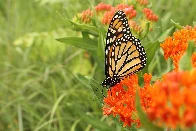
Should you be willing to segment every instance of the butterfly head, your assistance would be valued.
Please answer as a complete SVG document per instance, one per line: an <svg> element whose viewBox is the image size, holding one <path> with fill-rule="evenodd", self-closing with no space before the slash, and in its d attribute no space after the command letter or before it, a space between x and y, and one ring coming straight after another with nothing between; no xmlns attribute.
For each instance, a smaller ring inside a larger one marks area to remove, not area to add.
<svg viewBox="0 0 196 131"><path fill-rule="evenodd" d="M102 86L105 87L109 86L110 87L114 86L118 83L120 83L120 79L116 76L112 77L108 77L102 82Z"/></svg>

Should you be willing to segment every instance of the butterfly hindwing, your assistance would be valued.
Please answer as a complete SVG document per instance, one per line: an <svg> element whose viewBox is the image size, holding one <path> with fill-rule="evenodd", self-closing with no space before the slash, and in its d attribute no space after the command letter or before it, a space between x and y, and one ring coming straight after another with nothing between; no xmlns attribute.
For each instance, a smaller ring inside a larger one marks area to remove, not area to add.
<svg viewBox="0 0 196 131"><path fill-rule="evenodd" d="M143 68L145 67L146 63L146 54L144 49L140 42L140 40L136 38L133 35L131 39L130 37L129 40L126 44L127 44L125 49L124 50L123 55L120 57L124 59L123 57L126 56L126 60L125 58L123 65L122 63L121 66L116 72L118 77L119 75L119 78L122 78L129 75L137 72ZM117 62L118 64L118 61Z"/></svg>

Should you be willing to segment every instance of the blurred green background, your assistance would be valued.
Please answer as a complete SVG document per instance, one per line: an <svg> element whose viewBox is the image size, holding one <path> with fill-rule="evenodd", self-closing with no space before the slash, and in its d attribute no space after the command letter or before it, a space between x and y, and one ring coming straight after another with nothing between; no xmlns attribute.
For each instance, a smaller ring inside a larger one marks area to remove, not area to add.
<svg viewBox="0 0 196 131"><path fill-rule="evenodd" d="M123 129L117 118L102 116L102 106L97 100L93 91L84 80L81 83L81 76L87 76L95 79L100 82L104 79L104 64L101 68L87 51L73 46L58 42L54 39L70 36L81 36L81 33L74 31L67 27L61 17L68 17L73 18L76 13L79 13L91 7L88 0L5 0L1 0L0 3L0 131L29 131L33 130L37 131L41 130L62 131L76 130L77 131L87 131L91 130L96 131L101 130L127 130L129 129ZM166 30L172 26L170 19L183 25L191 25L195 19L196 9L196 1L188 0L171 0L158 0L150 0L151 8L159 17L159 21L156 25L155 30L149 36L155 36L163 34ZM104 2L113 5L121 2L119 1L109 1L93 0L89 2L95 6L100 2ZM129 130L134 130L133 128Z"/></svg>

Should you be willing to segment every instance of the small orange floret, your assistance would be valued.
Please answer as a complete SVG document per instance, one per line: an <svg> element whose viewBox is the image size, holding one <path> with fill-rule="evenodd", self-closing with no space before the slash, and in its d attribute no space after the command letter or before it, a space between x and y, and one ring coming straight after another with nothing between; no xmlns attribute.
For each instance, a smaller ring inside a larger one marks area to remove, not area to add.
<svg viewBox="0 0 196 131"><path fill-rule="evenodd" d="M144 76L144 82L149 84L152 78L152 75L150 74L145 73Z"/></svg>
<svg viewBox="0 0 196 131"><path fill-rule="evenodd" d="M116 11L117 10L113 9L109 11L108 11L105 13L103 18L102 21L103 24L109 24L111 22L112 18L114 15Z"/></svg>
<svg viewBox="0 0 196 131"><path fill-rule="evenodd" d="M158 21L158 16L155 14L154 14L152 10L148 8L144 8L143 11L143 12L148 20L150 21L154 21L154 22Z"/></svg>
<svg viewBox="0 0 196 131"><path fill-rule="evenodd" d="M195 51L192 55L192 66L195 67L196 67L196 53Z"/></svg>
<svg viewBox="0 0 196 131"><path fill-rule="evenodd" d="M142 30L142 28L137 24L138 23L132 20L130 20L129 23L130 27L135 31L137 32L141 32Z"/></svg>
<svg viewBox="0 0 196 131"><path fill-rule="evenodd" d="M135 11L133 5L130 6L123 9L123 10L129 19L131 19L135 17L136 17L137 14L136 9Z"/></svg>
<svg viewBox="0 0 196 131"><path fill-rule="evenodd" d="M117 10L122 10L129 7L129 5L125 4L120 4L115 7Z"/></svg>
<svg viewBox="0 0 196 131"><path fill-rule="evenodd" d="M125 4L120 4L116 6L117 7L112 8L104 14L104 16L102 20L102 23L105 24L109 24L110 23L113 16L117 10L123 10L129 19L131 19L135 17L136 17L137 14L136 9L135 11L133 5L129 6Z"/></svg>
<svg viewBox="0 0 196 131"><path fill-rule="evenodd" d="M103 3L100 3L96 6L95 7L96 12L104 11L108 11L112 9L110 8L113 8L111 5Z"/></svg>
<svg viewBox="0 0 196 131"><path fill-rule="evenodd" d="M88 23L91 22L90 16L91 18L93 15L93 11L89 9L86 10L81 13L81 19L84 23Z"/></svg>
<svg viewBox="0 0 196 131"><path fill-rule="evenodd" d="M137 2L141 5L146 5L144 6L148 5L148 0L137 0Z"/></svg>

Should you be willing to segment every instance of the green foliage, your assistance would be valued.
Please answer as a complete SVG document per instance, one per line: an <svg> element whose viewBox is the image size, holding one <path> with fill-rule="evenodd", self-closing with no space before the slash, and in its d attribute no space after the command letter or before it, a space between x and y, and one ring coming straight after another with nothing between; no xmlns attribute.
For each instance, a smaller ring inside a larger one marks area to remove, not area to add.
<svg viewBox="0 0 196 131"><path fill-rule="evenodd" d="M62 43L73 45L82 49L84 49L92 51L96 50L97 47L96 42L97 44L96 40L90 39L81 38L75 37L67 37L63 38L57 39L57 41L64 42Z"/></svg>
<svg viewBox="0 0 196 131"><path fill-rule="evenodd" d="M153 68L149 65L154 62L152 61L155 55L154 55L157 50L159 47L159 42L154 42L156 43L149 43L147 50L146 48L147 58L147 64L145 68L148 68L146 69L151 68ZM149 73L149 70L153 70L154 69L149 69L148 71Z"/></svg>
<svg viewBox="0 0 196 131"><path fill-rule="evenodd" d="M90 78L88 78L89 80L90 85L93 90L96 94L96 96L100 104L103 104L103 101L102 101L104 98L104 94L106 94L106 89L103 89L103 88L100 83L97 82L97 81Z"/></svg>
<svg viewBox="0 0 196 131"><path fill-rule="evenodd" d="M74 22L73 21L68 19L68 21L73 25L71 26L70 27L70 28L76 31L86 32L86 33L96 36L98 36L97 32L98 32L97 28L94 26L90 26L85 24L81 24Z"/></svg>
<svg viewBox="0 0 196 131"><path fill-rule="evenodd" d="M106 90L101 86L101 82L104 78L104 57L105 39L107 27L103 26L95 15L92 19L92 25L82 24L73 20L77 13L90 7L90 4L95 5L104 1L54 0L22 0L18 1L14 0L2 0L0 3L0 108L0 130L18 130L22 131L33 130L37 131L44 130L61 131L68 130L77 131L84 130L88 131L93 130L97 131L110 130L122 131L123 130L137 130L133 127L128 129L124 128L120 125L118 120L111 117L106 117L102 115L102 100ZM142 72L151 72L159 76L165 71L171 70L171 64L165 62L162 51L159 48L159 44L168 36L172 34L175 29L185 25L191 25L195 17L196 9L195 11L196 2L191 0L183 1L174 0L170 1L161 0L159 1L152 0L151 5L154 11L158 15L160 20L155 26L153 32L149 31L149 23L145 24L145 29L139 36L144 47L147 52L148 62L148 66ZM140 117L144 120L148 121L138 106ZM146 129L151 128L151 124L149 127L144 123ZM119 3L119 0L112 3ZM190 46L190 50L187 53L192 51Z"/></svg>
<svg viewBox="0 0 196 131"><path fill-rule="evenodd" d="M141 39L145 38L149 31L150 26L150 22L147 22L144 30L142 31L140 39Z"/></svg>
<svg viewBox="0 0 196 131"><path fill-rule="evenodd" d="M181 59L179 64L179 68L182 70L191 70L192 68L192 66L191 59L190 59L193 53L194 51L195 53L195 43L193 41L189 41L188 46L188 48L185 54L186 55L183 55Z"/></svg>

